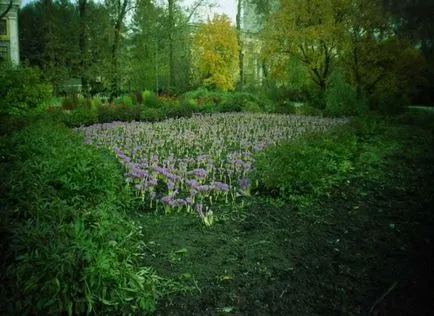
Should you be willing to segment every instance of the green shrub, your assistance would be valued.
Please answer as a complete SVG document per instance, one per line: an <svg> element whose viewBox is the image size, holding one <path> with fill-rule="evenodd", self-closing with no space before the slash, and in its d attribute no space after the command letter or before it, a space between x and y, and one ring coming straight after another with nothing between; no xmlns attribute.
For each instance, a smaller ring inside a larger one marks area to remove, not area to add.
<svg viewBox="0 0 434 316"><path fill-rule="evenodd" d="M296 107L294 107L295 111L295 114L299 115L316 116L321 116L323 115L323 111L317 108L313 107L308 104L307 104Z"/></svg>
<svg viewBox="0 0 434 316"><path fill-rule="evenodd" d="M340 71L335 71L330 78L329 81L325 97L326 103L326 110L328 114L335 116L343 116L354 115L359 114L357 109L358 105L355 88L345 80L344 74Z"/></svg>
<svg viewBox="0 0 434 316"><path fill-rule="evenodd" d="M305 202L314 198L329 194L331 188L341 183L350 174L354 167L354 156L357 145L357 137L354 133L354 127L339 127L334 133L322 135L314 135L295 141L282 143L257 154L255 166L257 170L253 173L253 177L260 184L258 190L265 194L269 194L293 201Z"/></svg>
<svg viewBox="0 0 434 316"><path fill-rule="evenodd" d="M286 101L283 101L279 102L275 109L276 114L277 113L284 114L295 114L296 112L296 108L293 103L294 102L289 102L285 100Z"/></svg>
<svg viewBox="0 0 434 316"><path fill-rule="evenodd" d="M100 97L96 96L94 96L93 98L92 96L91 102L91 106L93 110L97 110L99 106L100 107L102 105L102 101Z"/></svg>
<svg viewBox="0 0 434 316"><path fill-rule="evenodd" d="M116 108L114 104L103 104L97 108L97 113L98 121L101 123L114 121L118 119L117 117Z"/></svg>
<svg viewBox="0 0 434 316"><path fill-rule="evenodd" d="M396 92L380 91L382 92L375 93L371 98L372 109L382 114L391 115L398 115L404 113L406 109L406 105L409 105L408 101L405 96Z"/></svg>
<svg viewBox="0 0 434 316"><path fill-rule="evenodd" d="M155 93L149 91L145 91L144 93L143 91L143 105L149 108L157 108L161 107L161 103L158 97Z"/></svg>
<svg viewBox="0 0 434 316"><path fill-rule="evenodd" d="M80 102L77 94L69 94L63 98L61 105L62 109L67 110L72 110L76 108L80 105Z"/></svg>
<svg viewBox="0 0 434 316"><path fill-rule="evenodd" d="M7 235L9 247L3 250L7 259L6 278L2 286L1 310L9 315L16 314L146 314L154 309L162 282L167 282L155 275L151 269L140 266L143 236L138 226L124 215L125 210L131 207L132 200L131 193L123 183L122 169L113 154L107 151L101 151L83 143L80 135L74 134L65 128L44 121L21 131L14 136L8 145L9 151L4 153L12 164L7 180L7 196L3 204L2 224L1 231Z"/></svg>
<svg viewBox="0 0 434 316"><path fill-rule="evenodd" d="M262 112L262 110L258 103L248 100L250 101L246 101L242 108L242 112L250 112L255 113Z"/></svg>
<svg viewBox="0 0 434 316"><path fill-rule="evenodd" d="M140 119L141 121L145 121L154 122L164 120L165 118L164 112L161 109L155 108L142 107L140 113Z"/></svg>
<svg viewBox="0 0 434 316"><path fill-rule="evenodd" d="M195 112L195 107L184 104L181 105L178 101L174 101L170 102L165 102L164 107L161 109L167 118L191 117L192 113Z"/></svg>
<svg viewBox="0 0 434 316"><path fill-rule="evenodd" d="M121 97L122 104L126 105L128 107L134 107L132 106L136 104L131 96L127 95L125 95Z"/></svg>
<svg viewBox="0 0 434 316"><path fill-rule="evenodd" d="M28 111L37 108L38 105L50 99L52 92L52 86L42 81L40 77L40 73L37 68L25 67L14 67L3 63L4 64L0 64L0 115L4 115L19 116Z"/></svg>
<svg viewBox="0 0 434 316"><path fill-rule="evenodd" d="M97 113L96 111L91 109L87 106L82 105L69 112L64 113L62 121L66 125L70 127L77 127L83 125L90 125L98 122L98 118Z"/></svg>
<svg viewBox="0 0 434 316"><path fill-rule="evenodd" d="M308 89L309 93L306 104L312 108L317 108L315 109L323 110L326 108L326 104L325 93L322 91L316 86L312 86Z"/></svg>

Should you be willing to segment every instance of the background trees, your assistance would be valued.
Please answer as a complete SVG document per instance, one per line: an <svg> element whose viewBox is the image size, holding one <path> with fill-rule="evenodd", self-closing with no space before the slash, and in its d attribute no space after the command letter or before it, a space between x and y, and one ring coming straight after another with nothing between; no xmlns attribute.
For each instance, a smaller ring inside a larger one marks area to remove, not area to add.
<svg viewBox="0 0 434 316"><path fill-rule="evenodd" d="M196 79L201 83L208 87L220 89L224 91L233 90L235 86L237 68L238 64L238 48L237 35L227 16L216 16L211 20L206 23L200 25L197 30L193 42L193 47L195 74Z"/></svg>
<svg viewBox="0 0 434 316"><path fill-rule="evenodd" d="M432 22L427 16L432 1L422 3L403 0L312 0L308 1L294 0L235 0L237 15L236 22L219 17L200 25L200 8L211 4L210 0L189 1L188 9L185 0L107 0L103 3L92 0L38 0L24 7L20 13L21 56L31 64L41 67L43 76L52 83L56 93L63 92L72 78L78 78L85 94L101 92L113 96L130 91L143 90L179 94L199 85L226 90L251 88L294 101L310 101L318 107L326 107L324 98L333 78L341 78L354 89L357 99L370 99L370 104L377 105L388 99L399 99L403 102L433 102L434 63ZM343 76L331 76L336 71Z"/></svg>

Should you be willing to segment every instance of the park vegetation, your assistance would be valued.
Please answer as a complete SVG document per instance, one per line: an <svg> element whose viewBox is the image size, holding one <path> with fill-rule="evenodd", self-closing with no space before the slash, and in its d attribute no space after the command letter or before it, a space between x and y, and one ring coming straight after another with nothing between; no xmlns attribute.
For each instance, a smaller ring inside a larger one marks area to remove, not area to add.
<svg viewBox="0 0 434 316"><path fill-rule="evenodd" d="M434 52L430 1L422 3L404 0L236 0L236 22L224 15L206 16L212 1L92 0L38 0L25 5L19 12L21 66L0 62L0 228L1 242L0 313L10 315L58 314L79 315L214 314L348 315L403 311L424 314L430 301L423 298L401 299L411 292L426 294L424 268L413 269L419 259L425 268L434 263L429 250L434 218L428 211L433 202L433 118L429 111L433 104Z"/></svg>

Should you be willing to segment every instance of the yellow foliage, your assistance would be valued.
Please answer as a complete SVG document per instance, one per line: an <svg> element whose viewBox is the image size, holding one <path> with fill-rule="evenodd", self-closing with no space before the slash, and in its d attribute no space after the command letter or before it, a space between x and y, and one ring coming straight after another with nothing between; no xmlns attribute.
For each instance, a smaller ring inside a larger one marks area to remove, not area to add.
<svg viewBox="0 0 434 316"><path fill-rule="evenodd" d="M271 72L279 76L282 70L282 66L287 64L290 56L297 58L309 69L311 78L323 88L330 72L333 60L340 54L346 42L345 19L350 8L350 0L287 0L281 2L278 10L270 18L265 29L264 38L266 43L265 58L271 59L271 64L277 67Z"/></svg>
<svg viewBox="0 0 434 316"><path fill-rule="evenodd" d="M225 15L216 15L213 19L199 26L193 40L193 75L205 86L219 89L224 91L233 90L237 78L238 66L238 44L235 30L231 25L229 18Z"/></svg>

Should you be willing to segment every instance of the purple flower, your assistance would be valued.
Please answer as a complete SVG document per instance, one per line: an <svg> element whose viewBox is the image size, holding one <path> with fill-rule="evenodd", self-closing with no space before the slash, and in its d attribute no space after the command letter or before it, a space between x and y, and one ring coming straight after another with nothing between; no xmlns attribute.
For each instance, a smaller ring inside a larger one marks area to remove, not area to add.
<svg viewBox="0 0 434 316"><path fill-rule="evenodd" d="M156 186L158 184L158 180L157 179L153 177L149 177L148 184L150 186Z"/></svg>
<svg viewBox="0 0 434 316"><path fill-rule="evenodd" d="M139 168L136 168L134 167L130 170L130 174L134 177L139 178L143 178L147 176L147 172Z"/></svg>
<svg viewBox="0 0 434 316"><path fill-rule="evenodd" d="M206 178L207 176L207 171L205 169L201 168L198 168L193 170L189 173L191 173L198 177L199 178Z"/></svg>
<svg viewBox="0 0 434 316"><path fill-rule="evenodd" d="M150 191L150 197L153 201L156 197L156 192L152 191L151 193Z"/></svg>
<svg viewBox="0 0 434 316"><path fill-rule="evenodd" d="M167 183L167 187L169 190L173 190L175 187L175 183L172 181L168 181Z"/></svg>
<svg viewBox="0 0 434 316"><path fill-rule="evenodd" d="M230 188L228 184L220 182L214 182L215 189L218 191L221 191L228 192Z"/></svg>
<svg viewBox="0 0 434 316"><path fill-rule="evenodd" d="M181 199L177 199L176 201L176 205L179 206L187 205L186 204L187 202L185 200Z"/></svg>
<svg viewBox="0 0 434 316"><path fill-rule="evenodd" d="M180 179L180 177L172 173L166 172L162 175L164 175L168 178L173 181L175 181L179 179Z"/></svg>
<svg viewBox="0 0 434 316"><path fill-rule="evenodd" d="M205 216L204 215L202 209L203 209L203 205L199 203L195 205L195 209L196 211L203 220Z"/></svg>
<svg viewBox="0 0 434 316"><path fill-rule="evenodd" d="M186 180L187 185L188 185L194 188L194 187L198 186L198 182L194 179L188 179L190 180Z"/></svg>
<svg viewBox="0 0 434 316"><path fill-rule="evenodd" d="M161 197L161 201L165 204L170 205L174 202L172 196L166 196L162 198Z"/></svg>
<svg viewBox="0 0 434 316"><path fill-rule="evenodd" d="M247 178L243 178L239 180L239 182L240 188L244 190L247 189L250 184L250 180Z"/></svg>
<svg viewBox="0 0 434 316"><path fill-rule="evenodd" d="M197 186L196 188L198 192L206 192L210 190L210 186L208 185L199 185L201 186Z"/></svg>
<svg viewBox="0 0 434 316"><path fill-rule="evenodd" d="M158 166L155 166L154 165L153 170L162 174L166 172L166 169L162 167Z"/></svg>

